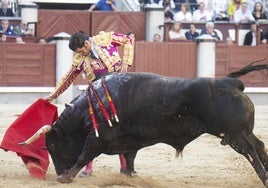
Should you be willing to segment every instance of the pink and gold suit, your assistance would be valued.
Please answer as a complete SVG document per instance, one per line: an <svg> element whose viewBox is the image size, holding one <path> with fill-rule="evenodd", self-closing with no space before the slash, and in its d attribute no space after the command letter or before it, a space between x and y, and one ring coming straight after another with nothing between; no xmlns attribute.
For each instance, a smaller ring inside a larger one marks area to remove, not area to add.
<svg viewBox="0 0 268 188"><path fill-rule="evenodd" d="M91 52L88 56L84 56L79 53L74 53L73 56L72 64L69 71L67 73L57 84L56 88L50 95L51 98L54 99L64 92L72 83L77 76L82 72L83 72L88 80L91 81L95 79L97 75L118 71L120 70L123 63L131 66L133 62L134 52L134 39L131 37L123 34L112 32L103 32L103 31L89 39L91 42ZM118 48L119 46L123 46L123 60L119 57Z"/></svg>

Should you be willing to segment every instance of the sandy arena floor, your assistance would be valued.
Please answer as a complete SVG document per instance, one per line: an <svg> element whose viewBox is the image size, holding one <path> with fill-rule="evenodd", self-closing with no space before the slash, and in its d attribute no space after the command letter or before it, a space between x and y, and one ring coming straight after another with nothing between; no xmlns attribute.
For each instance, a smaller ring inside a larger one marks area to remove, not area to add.
<svg viewBox="0 0 268 188"><path fill-rule="evenodd" d="M6 152L0 149L0 188L12 187L21 188L59 188L110 187L114 188L129 187L158 187L203 188L259 188L264 187L262 183L248 161L233 150L228 146L222 146L219 139L208 135L204 135L188 145L187 145L183 153L183 157L175 158L175 150L169 146L163 144L159 144L140 150L137 155L135 162L135 167L137 174L132 178L119 174L119 163L118 156L112 156L102 155L95 159L93 176L86 178L82 178L76 177L71 184L60 184L55 180L56 176L53 165L51 161L47 175L46 180L35 179L30 177L21 159L14 152ZM22 113L29 105L0 104L0 142L9 125L16 119L18 114ZM257 105L256 108L256 120L254 133L268 146L268 106ZM59 105L59 112L64 106Z"/></svg>

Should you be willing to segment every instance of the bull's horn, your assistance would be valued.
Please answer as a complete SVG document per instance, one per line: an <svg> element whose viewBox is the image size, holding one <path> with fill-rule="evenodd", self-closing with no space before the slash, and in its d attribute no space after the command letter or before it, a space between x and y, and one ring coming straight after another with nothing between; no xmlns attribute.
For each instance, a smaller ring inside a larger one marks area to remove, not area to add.
<svg viewBox="0 0 268 188"><path fill-rule="evenodd" d="M23 142L17 143L20 145L28 145L36 140L41 136L43 135L51 129L51 126L49 125L45 125L41 127L35 134L25 141Z"/></svg>

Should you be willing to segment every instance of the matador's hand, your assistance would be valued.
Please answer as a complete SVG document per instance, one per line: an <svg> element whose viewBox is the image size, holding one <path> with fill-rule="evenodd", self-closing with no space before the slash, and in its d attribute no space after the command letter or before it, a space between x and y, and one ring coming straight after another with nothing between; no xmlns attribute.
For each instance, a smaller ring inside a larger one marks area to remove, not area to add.
<svg viewBox="0 0 268 188"><path fill-rule="evenodd" d="M52 99L50 95L46 96L43 98L43 99L51 103L53 99Z"/></svg>
<svg viewBox="0 0 268 188"><path fill-rule="evenodd" d="M128 68L128 64L122 63L120 72L126 73Z"/></svg>

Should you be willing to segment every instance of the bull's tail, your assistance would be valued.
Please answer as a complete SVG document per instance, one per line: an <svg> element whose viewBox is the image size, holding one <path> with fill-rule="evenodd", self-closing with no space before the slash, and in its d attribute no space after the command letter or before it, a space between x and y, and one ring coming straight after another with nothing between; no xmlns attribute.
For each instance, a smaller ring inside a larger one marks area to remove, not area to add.
<svg viewBox="0 0 268 188"><path fill-rule="evenodd" d="M261 64L253 65L260 62L263 62L264 60L265 59L261 60L255 61L244 67L238 71L232 72L227 75L227 77L236 78L240 77L249 73L253 71L262 70L266 70L268 75L268 66L267 62L266 64Z"/></svg>

